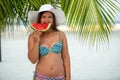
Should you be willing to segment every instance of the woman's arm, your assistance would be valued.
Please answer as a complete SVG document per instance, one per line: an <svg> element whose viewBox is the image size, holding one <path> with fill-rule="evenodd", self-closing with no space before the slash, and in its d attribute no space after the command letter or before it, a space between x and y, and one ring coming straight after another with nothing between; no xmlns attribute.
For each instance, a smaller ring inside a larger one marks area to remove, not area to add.
<svg viewBox="0 0 120 80"><path fill-rule="evenodd" d="M70 65L70 58L68 48L67 39L64 33L62 32L61 36L62 36L63 47L62 56L65 69L65 74L66 78L65 76L66 79L64 80L71 80L71 76Z"/></svg>
<svg viewBox="0 0 120 80"><path fill-rule="evenodd" d="M39 60L39 49L40 35L43 34L39 31L37 31L33 32L33 33L29 35L28 42L28 57L30 61L34 64Z"/></svg>

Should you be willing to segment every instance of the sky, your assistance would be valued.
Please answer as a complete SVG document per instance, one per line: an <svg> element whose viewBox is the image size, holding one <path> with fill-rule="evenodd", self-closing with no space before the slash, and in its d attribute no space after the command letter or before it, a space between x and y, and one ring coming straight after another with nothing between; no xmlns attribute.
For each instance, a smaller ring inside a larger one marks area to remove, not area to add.
<svg viewBox="0 0 120 80"><path fill-rule="evenodd" d="M120 24L120 12L117 12L115 15L115 20L116 24Z"/></svg>
<svg viewBox="0 0 120 80"><path fill-rule="evenodd" d="M116 12L115 17L115 22L118 24L120 24L120 11L118 12ZM120 9L120 4L118 4L118 5ZM119 1L120 3L120 0L116 0Z"/></svg>

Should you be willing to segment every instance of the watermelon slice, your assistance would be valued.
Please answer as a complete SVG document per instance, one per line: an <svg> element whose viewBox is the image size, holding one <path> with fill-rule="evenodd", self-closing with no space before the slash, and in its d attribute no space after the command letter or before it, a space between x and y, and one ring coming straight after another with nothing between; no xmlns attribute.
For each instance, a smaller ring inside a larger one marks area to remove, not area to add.
<svg viewBox="0 0 120 80"><path fill-rule="evenodd" d="M43 32L47 31L47 30L50 28L51 24L52 23L46 24L35 23L30 26L35 30L39 30Z"/></svg>

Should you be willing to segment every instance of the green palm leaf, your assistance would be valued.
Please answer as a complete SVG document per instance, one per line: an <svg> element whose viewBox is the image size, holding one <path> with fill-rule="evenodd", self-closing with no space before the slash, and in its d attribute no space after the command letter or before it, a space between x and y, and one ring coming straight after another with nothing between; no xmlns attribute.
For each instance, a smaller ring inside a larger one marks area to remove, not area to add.
<svg viewBox="0 0 120 80"><path fill-rule="evenodd" d="M60 4L65 6L61 8L65 11L67 18L66 23L69 28L73 31L78 34L78 36L83 38L83 40L87 40L94 45L94 43L98 43L102 41L109 41L109 36L111 32L112 23L113 24L115 24L114 16L115 12L119 10L118 5L114 4L118 1L108 0L77 0L71 1L73 0L68 0L69 2L69 5L65 5L63 4L64 0L62 0L63 2ZM66 2L67 0L65 0Z"/></svg>
<svg viewBox="0 0 120 80"><path fill-rule="evenodd" d="M66 17L66 21L65 23L66 25L69 29L71 31L78 35L80 38L81 36L83 40L87 40L91 42L94 46L95 43L99 43L109 41L109 36L111 32L112 23L113 25L115 22L114 18L114 14L115 12L120 10L116 4L114 4L119 2L116 0L0 0L0 29L6 30L4 29L8 28L10 30L14 30L13 24L14 26L15 24L20 25L21 23L22 22L25 26L26 30L27 29L29 25L28 23L27 14L29 10L38 10L41 5L44 4L49 3L53 5L54 6L58 6L62 8L65 13Z"/></svg>

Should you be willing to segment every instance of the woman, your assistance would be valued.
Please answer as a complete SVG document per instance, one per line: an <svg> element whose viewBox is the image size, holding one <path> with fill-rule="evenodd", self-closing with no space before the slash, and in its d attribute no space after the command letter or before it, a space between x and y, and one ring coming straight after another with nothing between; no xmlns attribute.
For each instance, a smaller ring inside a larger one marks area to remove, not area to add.
<svg viewBox="0 0 120 80"><path fill-rule="evenodd" d="M64 32L57 30L56 26L62 24L64 20L65 17L63 12L59 9L55 9L49 4L45 4L40 7L39 11L30 11L28 15L28 16L30 23L36 23L46 24L50 23L52 24L50 28L50 29L45 32L37 31L37 30L33 32L33 33L29 35L28 42L28 57L30 61L34 64L37 63L36 65L34 77L34 80L70 80L70 59L68 49L67 40L65 35ZM37 16L39 17L36 17Z"/></svg>

